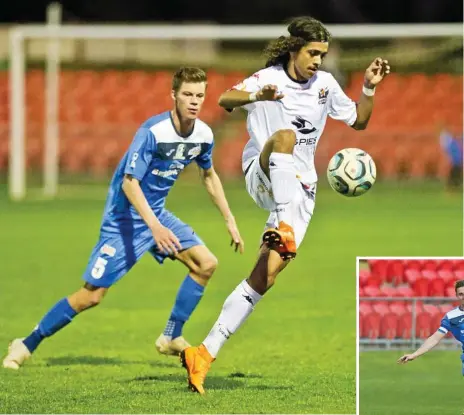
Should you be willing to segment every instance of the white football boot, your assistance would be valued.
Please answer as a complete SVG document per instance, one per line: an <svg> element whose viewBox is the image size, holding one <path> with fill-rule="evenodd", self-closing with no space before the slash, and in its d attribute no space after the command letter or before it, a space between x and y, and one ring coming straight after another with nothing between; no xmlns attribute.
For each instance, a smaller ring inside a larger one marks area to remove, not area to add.
<svg viewBox="0 0 464 415"><path fill-rule="evenodd" d="M190 344L181 336L178 337L170 341L164 334L161 334L156 341L155 344L157 351L161 354L175 356L179 356L180 354L185 348L190 347Z"/></svg>
<svg viewBox="0 0 464 415"><path fill-rule="evenodd" d="M28 358L32 355L23 342L24 338L19 338L14 340L9 344L8 351L8 355L4 358L3 363L3 367L9 369L18 370Z"/></svg>

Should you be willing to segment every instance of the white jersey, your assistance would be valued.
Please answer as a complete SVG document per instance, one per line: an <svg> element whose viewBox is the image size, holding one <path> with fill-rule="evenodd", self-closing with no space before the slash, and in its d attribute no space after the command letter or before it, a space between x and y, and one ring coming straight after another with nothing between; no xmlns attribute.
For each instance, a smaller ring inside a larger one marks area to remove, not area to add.
<svg viewBox="0 0 464 415"><path fill-rule="evenodd" d="M343 121L351 126L357 119L356 104L343 91L338 83L330 73L318 70L308 81L303 82L292 79L283 67L279 65L260 70L233 88L250 92L256 92L268 84L276 85L284 97L278 101L257 101L243 106L248 113L247 124L250 139L244 149L242 160L242 167L244 172L253 158L260 154L266 141L277 131L283 129L291 129L295 131L297 139L293 154L301 182L308 184L315 183L317 179L314 163L314 156L317 144L322 134L328 116L334 119Z"/></svg>

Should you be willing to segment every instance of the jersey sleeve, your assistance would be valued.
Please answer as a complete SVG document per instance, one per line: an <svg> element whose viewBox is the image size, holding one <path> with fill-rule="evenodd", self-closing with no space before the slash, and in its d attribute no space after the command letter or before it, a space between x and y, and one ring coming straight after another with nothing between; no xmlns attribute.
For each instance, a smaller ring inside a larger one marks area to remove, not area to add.
<svg viewBox="0 0 464 415"><path fill-rule="evenodd" d="M260 76L258 72L255 73L249 77L243 80L239 83L233 86L231 89L236 90L246 91L251 93L254 92L258 92L261 88L259 80L260 80Z"/></svg>
<svg viewBox="0 0 464 415"><path fill-rule="evenodd" d="M437 329L442 333L447 334L448 332L451 328L450 322L447 316L445 314L445 317L441 320L440 327Z"/></svg>
<svg viewBox="0 0 464 415"><path fill-rule="evenodd" d="M156 142L153 134L148 128L140 128L135 135L133 140L127 152L127 157L126 164L124 168L124 173L132 176L139 180L139 181L143 179L153 158L153 155L156 148Z"/></svg>
<svg viewBox="0 0 464 415"><path fill-rule="evenodd" d="M199 167L205 170L211 168L213 163L212 162L212 153L214 145L214 141L212 141L200 155L195 159Z"/></svg>
<svg viewBox="0 0 464 415"><path fill-rule="evenodd" d="M333 119L345 122L346 124L350 126L354 124L357 118L356 103L347 96L340 86L334 77L333 80L332 91L329 91L330 95L328 115Z"/></svg>

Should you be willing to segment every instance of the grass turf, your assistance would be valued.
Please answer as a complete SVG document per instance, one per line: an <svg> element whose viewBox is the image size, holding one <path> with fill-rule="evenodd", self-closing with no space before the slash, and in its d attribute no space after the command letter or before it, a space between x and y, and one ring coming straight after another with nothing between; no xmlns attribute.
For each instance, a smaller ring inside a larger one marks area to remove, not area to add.
<svg viewBox="0 0 464 415"><path fill-rule="evenodd" d="M405 353L399 352L365 352L360 354L360 415L437 415L454 415L464 413L464 379L461 373L461 363L459 351L434 351L406 365L397 365L396 360Z"/></svg>
<svg viewBox="0 0 464 415"><path fill-rule="evenodd" d="M322 186L318 192L315 216L296 260L287 268L247 322L222 350L206 381L207 397L203 398L187 390L184 371L176 359L157 355L153 343L166 324L178 286L186 274L181 264L169 261L160 268L148 255L113 288L100 306L77 317L71 325L44 342L21 371L0 371L0 412L7 413L355 413L355 386L356 256L405 255L462 255L462 198L444 194L438 184L398 185L379 183L366 196L349 200ZM80 278L98 234L106 188L95 186L62 193L59 201L44 201L33 198L18 204L7 201L4 189L0 199L1 274L0 279L0 343L5 349L10 338L27 335L54 302L82 286ZM206 193L194 183L180 181L168 199L168 207L183 220L191 224L219 259L219 267L206 291L205 296L185 328L185 338L196 344L202 341L216 319L226 297L248 273L253 264L266 213L255 206L243 188L243 183L228 183L226 191L246 243L246 253L242 256L232 253L223 220L209 201Z"/></svg>

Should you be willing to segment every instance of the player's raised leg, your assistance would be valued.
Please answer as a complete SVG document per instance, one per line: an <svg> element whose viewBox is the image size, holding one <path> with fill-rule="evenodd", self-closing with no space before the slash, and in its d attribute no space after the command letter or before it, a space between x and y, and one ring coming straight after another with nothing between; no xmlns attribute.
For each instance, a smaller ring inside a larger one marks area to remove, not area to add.
<svg viewBox="0 0 464 415"><path fill-rule="evenodd" d="M289 261L284 261L279 254L265 245L263 245L257 262L248 279L241 282L229 296L226 300L218 319L202 344L198 347L187 347L181 354L181 361L188 373L188 380L190 389L201 394L205 393L203 385L211 364L215 359L219 351L232 334L244 323L262 297L273 285L277 276L285 267Z"/></svg>
<svg viewBox="0 0 464 415"><path fill-rule="evenodd" d="M189 272L182 283L179 289L168 321L164 331L159 337L156 342L156 348L160 353L168 355L179 355L180 352L190 345L182 336L182 330L185 323L189 318L199 303L204 293L205 288L213 274L217 266L217 259L205 245L197 245L175 254L175 258L180 261L188 268Z"/></svg>
<svg viewBox="0 0 464 415"><path fill-rule="evenodd" d="M296 135L294 131L289 129L285 129L275 132L265 144L259 158L260 166L262 170L270 180L273 197L276 205L276 211L278 219L278 229L271 228L265 231L263 235L263 242L267 243L271 248L277 250L284 259L293 259L296 255L296 249L294 231L294 226L292 218L291 203L295 196L298 189L299 183L293 155L293 151L296 140Z"/></svg>

